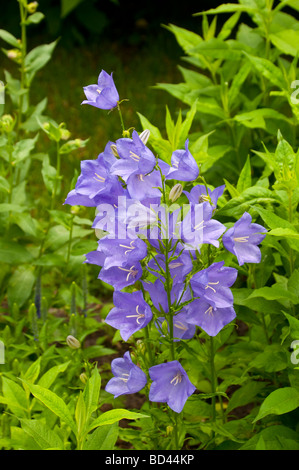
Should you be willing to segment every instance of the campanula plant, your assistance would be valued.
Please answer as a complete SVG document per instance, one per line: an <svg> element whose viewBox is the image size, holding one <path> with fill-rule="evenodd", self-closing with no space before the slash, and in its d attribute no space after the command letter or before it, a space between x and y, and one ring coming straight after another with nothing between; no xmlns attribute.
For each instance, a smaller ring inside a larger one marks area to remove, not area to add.
<svg viewBox="0 0 299 470"><path fill-rule="evenodd" d="M86 254L86 262L101 266L98 278L114 287L113 307L106 317L105 322L120 332L121 338L126 342L136 334L144 338L147 354L142 358L137 348L132 348L136 365L127 351L123 358L115 359L112 363L113 377L106 386L106 391L117 397L145 389L150 403L167 404L169 412L169 420L174 424L170 443L174 449L180 449L185 439L180 430L181 414L188 399L197 389L189 378L190 367L186 361L181 365L178 345L196 335L197 327L206 333L210 343L210 376L212 395L212 421L216 419L216 398L214 357L215 353L213 339L223 328L235 320L234 299L231 288L235 284L239 269L225 265L225 261L215 261L227 250L235 255L240 266L245 263L255 263L260 261L258 245L265 239L267 230L262 226L252 222L252 218L246 211L230 229L217 220L217 200L222 196L225 186L210 189L200 173L199 167L189 149L189 139L185 140L184 149L173 150L169 163L160 159L146 146L150 131L139 135L134 128L132 135L125 129L121 113L122 136L114 142L110 142L96 160L83 161L75 189L66 198L65 204L83 204L96 206L97 214L93 226L103 230L96 250ZM89 100L83 102L104 109L120 109L119 97L111 76L103 71L99 74L98 85L83 88ZM187 196L188 204L178 204L181 194ZM189 192L183 189L184 183L194 183ZM105 92L114 99L103 101ZM171 204L174 197L174 187L176 204ZM125 233L125 237L120 237L120 232Z"/></svg>

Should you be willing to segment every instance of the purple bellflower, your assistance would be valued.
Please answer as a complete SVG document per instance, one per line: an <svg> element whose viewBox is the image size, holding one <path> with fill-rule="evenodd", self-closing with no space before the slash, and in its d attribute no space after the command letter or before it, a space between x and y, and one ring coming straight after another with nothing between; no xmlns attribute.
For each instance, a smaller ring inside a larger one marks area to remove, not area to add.
<svg viewBox="0 0 299 470"><path fill-rule="evenodd" d="M134 239L111 239L106 237L99 240L98 245L98 251L104 254L105 258L104 266L108 269L113 266L121 266L134 263L135 261L139 261L145 258L147 254L147 247L146 243L142 240L138 238Z"/></svg>
<svg viewBox="0 0 299 470"><path fill-rule="evenodd" d="M114 377L110 379L105 388L106 392L113 394L115 398L121 395L136 393L140 391L146 385L147 381L146 375L138 366L134 364L130 356L130 352L126 352L122 358L117 358L112 361L111 365L111 369Z"/></svg>
<svg viewBox="0 0 299 470"><path fill-rule="evenodd" d="M112 72L110 76L106 71L102 70L98 78L98 84L90 85L83 88L87 99L82 102L82 104L88 104L101 109L108 110L115 108L117 106L119 99L119 95L115 85L112 76Z"/></svg>
<svg viewBox="0 0 299 470"><path fill-rule="evenodd" d="M149 306L145 301L141 292L139 290L132 293L114 291L113 300L115 307L111 310L106 318L105 322L111 326L120 330L121 336L125 342L136 332L147 325L152 320L152 312Z"/></svg>
<svg viewBox="0 0 299 470"><path fill-rule="evenodd" d="M236 314L232 306L223 308L218 308L214 307L208 302L204 298L200 299L196 299L194 300L186 306L186 320L189 324L196 325L200 327L210 336L216 336L221 329L235 318Z"/></svg>
<svg viewBox="0 0 299 470"><path fill-rule="evenodd" d="M171 159L171 166L166 176L167 180L173 179L183 181L191 181L196 180L199 175L199 169L197 164L194 158L191 154L188 148L189 140L187 139L185 143L185 150L177 150L173 152Z"/></svg>
<svg viewBox="0 0 299 470"><path fill-rule="evenodd" d="M181 412L189 396L193 394L196 388L190 381L186 372L179 362L175 360L170 362L154 366L149 369L149 374L152 381L149 394L149 400L155 402L166 402L171 409L177 413Z"/></svg>
<svg viewBox="0 0 299 470"><path fill-rule="evenodd" d="M173 337L178 339L174 339L175 342L181 339L185 340L190 339L195 335L196 329L194 322L189 322L187 315L188 315L187 309L183 308L182 311L177 314L173 316ZM157 319L160 325L165 321L165 317L160 317Z"/></svg>
<svg viewBox="0 0 299 470"><path fill-rule="evenodd" d="M213 209L209 202L205 202L201 204L190 204L190 209L182 222L182 240L186 243L186 247L192 248L200 250L200 245L205 244L211 244L218 248L219 246L219 240L218 240L225 230L225 226L218 221L211 218L212 216Z"/></svg>
<svg viewBox="0 0 299 470"><path fill-rule="evenodd" d="M174 284L183 282L188 274L192 271L193 266L191 258L189 253L184 252L179 256L175 259L170 261L168 265L170 274ZM161 268L165 271L166 267L165 262L165 255L159 254L149 261L148 266L149 271L156 276L160 278L165 281L164 276L161 274L156 272Z"/></svg>
<svg viewBox="0 0 299 470"><path fill-rule="evenodd" d="M224 261L214 263L207 268L194 274L190 281L191 287L196 297L200 297L210 303L213 307L222 308L231 307L233 304L233 295L230 288L236 280L238 273L236 269L224 266Z"/></svg>
<svg viewBox="0 0 299 470"><path fill-rule="evenodd" d="M203 185L196 185L189 191L191 192L183 191L186 195L189 200L190 203L197 204L207 201L211 201L214 210L216 208L218 199L223 194L225 187L225 185L220 186L212 190L208 188L208 194L206 187Z"/></svg>
<svg viewBox="0 0 299 470"><path fill-rule="evenodd" d="M262 226L255 223L251 223L252 219L251 215L249 213L245 212L242 216L222 237L223 244L225 248L236 256L240 266L246 263L259 263L261 260L261 252L257 245L262 242L266 235L266 229Z"/></svg>
<svg viewBox="0 0 299 470"><path fill-rule="evenodd" d="M153 283L145 281L142 282L144 288L149 294L154 306L157 310L161 311L161 307L164 313L168 313L169 309L167 293L164 284L161 279L158 279ZM178 302L182 303L192 299L191 298L191 293L189 287L184 291L184 283L178 283L173 285L171 292L171 305L175 304Z"/></svg>

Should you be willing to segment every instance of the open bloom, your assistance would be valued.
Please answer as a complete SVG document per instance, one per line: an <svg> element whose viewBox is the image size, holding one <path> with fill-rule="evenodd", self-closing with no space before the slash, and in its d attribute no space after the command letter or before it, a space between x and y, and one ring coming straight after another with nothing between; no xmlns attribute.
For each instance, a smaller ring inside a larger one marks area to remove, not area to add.
<svg viewBox="0 0 299 470"><path fill-rule="evenodd" d="M200 297L210 303L213 307L222 308L231 307L233 304L233 296L230 288L236 280L238 272L236 269L224 266L224 261L214 263L207 268L194 274L190 281L191 286L195 296Z"/></svg>
<svg viewBox="0 0 299 470"><path fill-rule="evenodd" d="M189 396L193 394L196 388L190 381L186 372L179 362L177 360L154 366L149 369L149 373L150 377L153 381L150 388L149 397L149 401L160 402L166 402L171 409L177 413L181 412Z"/></svg>
<svg viewBox="0 0 299 470"><path fill-rule="evenodd" d="M173 340L178 342L178 338L185 340L190 339L194 336L196 331L196 327L194 323L188 321L188 316L187 310L183 307L182 311L177 314L173 316L173 337L177 339ZM165 317L160 317L157 319L160 325L166 320ZM169 323L168 328L169 330Z"/></svg>
<svg viewBox="0 0 299 470"><path fill-rule="evenodd" d="M88 104L101 109L109 110L117 106L119 99L119 95L115 85L112 76L112 72L110 76L106 71L102 70L98 78L98 84L90 85L83 88L87 99L82 102L82 104Z"/></svg>
<svg viewBox="0 0 299 470"><path fill-rule="evenodd" d="M105 321L108 324L119 330L124 341L127 341L132 334L144 327L152 320L152 312L149 306L145 301L141 292L139 290L132 293L114 291L113 300L115 306L109 313Z"/></svg>
<svg viewBox="0 0 299 470"><path fill-rule="evenodd" d="M216 188L213 190L207 188L203 185L195 185L190 191L190 193L184 190L184 195L185 193L188 198L190 203L197 204L207 201L211 201L213 208L216 208L218 199L223 194L225 187L225 185L220 186ZM207 189L208 189L208 193L207 194Z"/></svg>
<svg viewBox="0 0 299 470"><path fill-rule="evenodd" d="M198 178L199 173L199 169L197 164L194 158L191 154L188 148L189 140L187 139L185 143L185 150L177 150L173 152L171 159L171 166L166 176L166 180L173 179L183 181L192 181Z"/></svg>
<svg viewBox="0 0 299 470"><path fill-rule="evenodd" d="M186 306L187 315L186 316L186 321L191 325L196 325L200 327L210 336L216 336L221 329L235 318L236 314L232 306L223 308L217 308L213 306L208 302L204 299L196 299Z"/></svg>
<svg viewBox="0 0 299 470"><path fill-rule="evenodd" d="M261 252L257 245L262 242L266 235L266 229L262 226L255 223L251 223L252 219L249 213L245 212L242 216L223 236L222 240L225 248L236 256L240 266L247 262L248 263L259 263L261 260Z"/></svg>
<svg viewBox="0 0 299 470"><path fill-rule="evenodd" d="M138 366L133 363L129 352L126 352L122 358L117 358L112 361L111 365L111 369L114 376L112 379L110 379L105 388L106 392L113 394L115 398L121 395L129 394L138 392L146 385L147 381L146 375Z"/></svg>

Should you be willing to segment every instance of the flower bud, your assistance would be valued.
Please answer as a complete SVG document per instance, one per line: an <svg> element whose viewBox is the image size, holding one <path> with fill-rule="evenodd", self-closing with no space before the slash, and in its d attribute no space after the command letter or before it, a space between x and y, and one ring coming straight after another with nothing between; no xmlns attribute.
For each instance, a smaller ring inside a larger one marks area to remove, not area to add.
<svg viewBox="0 0 299 470"><path fill-rule="evenodd" d="M139 136L139 137L143 143L145 146L148 140L150 135L150 131L146 129L146 130L143 131Z"/></svg>
<svg viewBox="0 0 299 470"><path fill-rule="evenodd" d="M70 335L66 338L67 345L72 349L79 349L81 346L80 342L74 336Z"/></svg>
<svg viewBox="0 0 299 470"><path fill-rule="evenodd" d="M34 2L30 2L27 6L27 10L29 14L32 14L36 12L38 6L38 2L36 1L32 1Z"/></svg>
<svg viewBox="0 0 299 470"><path fill-rule="evenodd" d="M204 194L200 195L199 199L199 203L202 203L207 201L211 202L210 196L209 195L205 195Z"/></svg>
<svg viewBox="0 0 299 470"><path fill-rule="evenodd" d="M174 427L170 425L166 427L166 435L168 436L172 434L174 428L172 428Z"/></svg>
<svg viewBox="0 0 299 470"><path fill-rule="evenodd" d="M161 326L162 331L165 336L169 335L168 334L168 322L165 320L164 320Z"/></svg>
<svg viewBox="0 0 299 470"><path fill-rule="evenodd" d="M118 155L117 146L115 144L111 144L111 147L110 145L113 155L117 157L120 155Z"/></svg>
<svg viewBox="0 0 299 470"><path fill-rule="evenodd" d="M61 138L61 140L67 140L69 139L71 135L70 131L68 131L68 130L64 128L60 128ZM78 147L80 145L80 141L79 143Z"/></svg>
<svg viewBox="0 0 299 470"><path fill-rule="evenodd" d="M175 202L181 195L183 190L183 186L179 183L177 183L171 190L169 194L169 199L171 202Z"/></svg>
<svg viewBox="0 0 299 470"><path fill-rule="evenodd" d="M79 377L82 383L85 384L87 383L88 379L87 375L84 371L84 373L81 373Z"/></svg>
<svg viewBox="0 0 299 470"><path fill-rule="evenodd" d="M5 114L1 117L0 122L0 128L3 132L8 133L10 133L13 129L15 123L15 119L9 114Z"/></svg>
<svg viewBox="0 0 299 470"><path fill-rule="evenodd" d="M8 58L17 62L20 60L22 55L20 50L16 49L12 49L7 51L7 56Z"/></svg>
<svg viewBox="0 0 299 470"><path fill-rule="evenodd" d="M122 132L124 138L130 138L130 130L124 130L123 133Z"/></svg>

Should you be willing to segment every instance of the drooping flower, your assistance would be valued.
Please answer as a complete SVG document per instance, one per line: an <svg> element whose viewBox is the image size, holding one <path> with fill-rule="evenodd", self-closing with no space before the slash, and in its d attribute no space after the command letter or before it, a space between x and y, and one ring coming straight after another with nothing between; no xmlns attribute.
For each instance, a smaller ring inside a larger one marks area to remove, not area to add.
<svg viewBox="0 0 299 470"><path fill-rule="evenodd" d="M108 268L104 266L101 270L99 274L98 278L104 282L113 286L116 290L120 290L128 286L135 284L135 282L141 278L143 272L141 265L139 261L135 261L134 263L128 262L121 266L112 266Z"/></svg>
<svg viewBox="0 0 299 470"><path fill-rule="evenodd" d="M153 283L145 281L142 282L144 288L149 294L154 306L157 310L161 311L161 307L164 314L169 312L168 298L166 289L162 280L159 278ZM191 299L191 294L189 286L185 289L184 284L178 282L172 286L170 297L171 305L177 305L175 304L186 302Z"/></svg>
<svg viewBox="0 0 299 470"><path fill-rule="evenodd" d="M222 240L225 248L236 256L240 266L246 263L259 263L261 260L261 252L257 245L261 243L265 237L267 230L262 226L255 223L251 223L252 219L251 215L249 213L245 212L239 220L223 235Z"/></svg>
<svg viewBox="0 0 299 470"><path fill-rule="evenodd" d="M146 375L138 366L134 364L130 356L130 353L127 351L122 358L117 358L112 361L111 365L111 369L114 377L110 379L105 388L106 392L113 394L115 398L121 395L136 393L140 391L146 385L147 381Z"/></svg>
<svg viewBox="0 0 299 470"><path fill-rule="evenodd" d="M171 260L168 264L169 272L174 284L183 282L188 274L190 273L193 267L193 264L189 253L184 252L180 255ZM165 281L165 276L157 272L162 268L165 272L166 268L165 255L157 254L154 258L150 260L147 267L153 274L157 276L161 279Z"/></svg>
<svg viewBox="0 0 299 470"><path fill-rule="evenodd" d="M189 322L187 315L187 311L184 307L181 312L173 316L173 335L174 341L178 341L177 338L185 340L190 339L194 336L196 331L196 327L194 323ZM168 326L169 331L169 325L168 320L163 317L158 317L158 321L161 326L166 319Z"/></svg>
<svg viewBox="0 0 299 470"><path fill-rule="evenodd" d="M232 306L223 308L217 308L213 306L203 298L199 299L194 300L186 306L186 319L189 324L196 325L200 327L210 336L216 336L221 329L235 318L236 314Z"/></svg>
<svg viewBox="0 0 299 470"><path fill-rule="evenodd" d="M152 320L152 312L149 306L145 301L141 292L142 291L136 291L132 293L121 292L115 291L113 297L113 302L115 306L109 313L105 321L106 323L115 328L120 330L120 334L124 341L127 341L132 334L146 326Z"/></svg>
<svg viewBox="0 0 299 470"><path fill-rule="evenodd" d="M185 150L177 150L173 152L171 159L171 166L166 176L166 180L173 179L183 181L191 181L196 180L199 175L199 169L197 164L194 158L191 154L188 148L189 140L187 139L185 143Z"/></svg>
<svg viewBox="0 0 299 470"><path fill-rule="evenodd" d="M196 388L190 381L186 372L179 362L177 360L154 366L149 369L149 374L152 381L149 394L149 400L156 402L166 402L171 409L177 413L181 412L189 396L193 394Z"/></svg>
<svg viewBox="0 0 299 470"><path fill-rule="evenodd" d="M119 176L126 182L131 175L140 175L140 178L151 172L154 168L156 163L156 158L149 148L144 144L137 132L135 129L132 133L132 138L121 138L116 141L117 152L120 158L113 165L112 170L111 168L112 173Z"/></svg>
<svg viewBox="0 0 299 470"><path fill-rule="evenodd" d="M212 190L210 188L207 188L203 185L196 185L189 191L191 192L184 191L184 192L189 200L190 203L197 204L202 203L206 201L211 201L213 208L215 209L217 205L218 198L223 194L225 187L225 185L220 186ZM207 189L208 189L208 193L207 194Z"/></svg>
<svg viewBox="0 0 299 470"><path fill-rule="evenodd" d="M87 99L82 102L82 104L88 104L101 109L108 110L112 109L117 106L119 99L119 95L115 85L112 76L112 72L110 76L106 71L102 70L98 78L98 84L90 85L83 88Z"/></svg>
<svg viewBox="0 0 299 470"><path fill-rule="evenodd" d="M230 288L236 280L238 272L236 269L224 266L224 261L214 263L207 268L194 274L190 280L191 287L196 297L200 297L210 303L213 307L222 308L231 307L233 304L233 295Z"/></svg>
<svg viewBox="0 0 299 470"><path fill-rule="evenodd" d="M186 248L191 249L196 249L200 251L200 245L205 244L211 244L218 248L219 246L219 239L225 230L225 226L218 221L212 218L213 209L209 202L205 202L200 204L190 204L190 210L184 218L181 226L182 234L182 238L186 245Z"/></svg>
<svg viewBox="0 0 299 470"><path fill-rule="evenodd" d="M142 240L138 238L134 239L111 239L106 237L99 240L98 245L98 251L104 254L105 258L104 267L107 269L113 266L121 266L131 264L137 261L139 261L145 258L147 254L147 247L146 243Z"/></svg>
<svg viewBox="0 0 299 470"><path fill-rule="evenodd" d="M117 176L111 174L110 171L112 165L116 160L111 149L111 142L108 142L103 153L98 155L97 159L93 160L85 160L81 162L81 173L76 183L75 189L70 192L67 197L65 203L73 205L96 206L100 204L109 202L113 203L116 197L123 195L124 190Z"/></svg>

